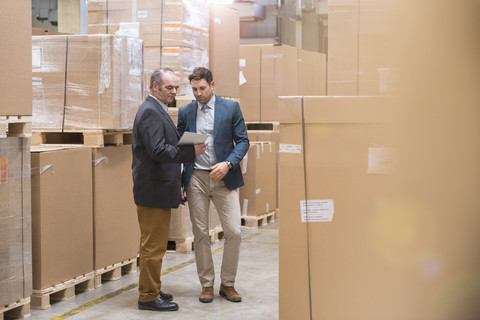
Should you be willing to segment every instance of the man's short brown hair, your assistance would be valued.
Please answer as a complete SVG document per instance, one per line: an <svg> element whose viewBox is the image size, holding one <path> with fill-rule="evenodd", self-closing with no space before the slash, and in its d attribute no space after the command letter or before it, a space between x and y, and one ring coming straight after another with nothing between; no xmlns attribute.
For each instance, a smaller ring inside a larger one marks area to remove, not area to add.
<svg viewBox="0 0 480 320"><path fill-rule="evenodd" d="M190 74L188 78L191 83L193 80L197 81L203 79L205 79L209 85L211 84L213 80L213 76L211 71L207 68L203 67L197 67L193 70L192 74Z"/></svg>

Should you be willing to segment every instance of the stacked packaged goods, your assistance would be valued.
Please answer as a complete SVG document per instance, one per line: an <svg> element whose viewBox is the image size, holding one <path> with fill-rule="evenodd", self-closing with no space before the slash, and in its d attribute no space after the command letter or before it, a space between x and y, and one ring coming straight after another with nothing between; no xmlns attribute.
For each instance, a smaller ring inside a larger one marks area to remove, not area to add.
<svg viewBox="0 0 480 320"><path fill-rule="evenodd" d="M60 35L56 36L32 36L33 108L33 129L132 129L135 112L143 99L143 42L137 38L108 35Z"/></svg>

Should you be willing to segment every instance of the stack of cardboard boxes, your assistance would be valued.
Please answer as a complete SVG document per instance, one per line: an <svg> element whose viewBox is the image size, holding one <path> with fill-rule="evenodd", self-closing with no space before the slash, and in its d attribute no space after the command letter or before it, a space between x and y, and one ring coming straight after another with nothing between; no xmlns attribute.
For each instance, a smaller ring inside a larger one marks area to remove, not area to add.
<svg viewBox="0 0 480 320"><path fill-rule="evenodd" d="M205 9L207 4L198 0L185 0L181 1L169 0L156 1L146 0L111 1L103 0L96 0L88 2L88 34L107 33L113 34L132 35L138 37L144 41L145 49L145 67L147 78L151 71L164 67L170 68L176 72L180 80L179 94L190 94L190 88L187 77L195 66L201 66L208 67L209 57L209 11Z"/></svg>
<svg viewBox="0 0 480 320"><path fill-rule="evenodd" d="M31 3L25 0L21 1L2 3L2 9L0 13L0 25L4 31L0 36L0 65L3 75L0 80L2 91L0 98L0 289L0 306L2 306L2 315L7 315L27 317L30 313L30 296L32 292L32 263L31 210L30 149L30 132L26 132L20 137L16 137L10 122L12 116L31 125L29 118L32 114L31 99L31 43L30 39L31 31Z"/></svg>
<svg viewBox="0 0 480 320"><path fill-rule="evenodd" d="M263 184L262 191L271 190L278 199L278 177L279 113L278 96L315 95L321 96L326 94L326 55L321 53L308 51L286 45L240 45L240 98L243 115L247 123L250 142L269 141L274 148L273 158L268 165L277 168L267 180L256 180L249 174L244 177L249 181L241 190L243 213L248 216L255 215L259 216L279 207L276 199L274 207L270 201L266 211L264 200L260 201L262 209L258 208L251 204L247 206L245 200L259 197L258 188L259 183ZM259 160L258 167L262 173L267 168L263 152L262 157L254 158L249 157L250 162ZM251 168L256 166L250 164Z"/></svg>
<svg viewBox="0 0 480 320"><path fill-rule="evenodd" d="M33 128L38 130L55 129L59 130L112 129L131 129L133 125L133 119L136 111L143 98L143 42L137 38L127 37L117 37L110 35L51 35L32 37Z"/></svg>

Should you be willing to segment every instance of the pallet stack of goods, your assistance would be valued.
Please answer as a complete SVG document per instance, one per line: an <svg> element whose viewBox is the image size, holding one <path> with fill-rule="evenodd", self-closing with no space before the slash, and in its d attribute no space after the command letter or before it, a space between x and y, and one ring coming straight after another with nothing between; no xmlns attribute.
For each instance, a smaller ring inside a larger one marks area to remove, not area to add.
<svg viewBox="0 0 480 320"><path fill-rule="evenodd" d="M0 80L2 91L0 98L0 252L0 318L9 317L20 317L24 318L30 316L30 302L32 290L32 257L31 212L30 145L32 108L31 103L31 71L30 67L31 59L31 43L30 39L31 29L31 4L28 0L3 3L0 15L0 25L4 31L0 36L0 67L4 75Z"/></svg>
<svg viewBox="0 0 480 320"><path fill-rule="evenodd" d="M275 142L269 141L257 142L251 141L250 147L241 164L243 177L246 185L240 189L240 199L242 222L247 227L257 227L275 221L275 217L277 200L276 187L277 183L276 178L276 169L277 161L276 146Z"/></svg>
<svg viewBox="0 0 480 320"><path fill-rule="evenodd" d="M105 130L109 129L118 130L132 128L134 115L139 105L143 100L143 44L140 39L129 37L119 37L111 35L56 35L52 36L32 36L33 130Z"/></svg>
<svg viewBox="0 0 480 320"><path fill-rule="evenodd" d="M240 98L242 105L242 112L246 121L250 141L268 141L275 144L275 178L276 182L273 186L277 199L279 186L278 170L279 124L279 113L278 100L279 96L316 95L326 95L326 55L322 53L309 51L285 45L240 45ZM245 185L243 193L250 193L255 192L254 185ZM278 209L278 199L274 205Z"/></svg>
<svg viewBox="0 0 480 320"><path fill-rule="evenodd" d="M179 94L190 94L191 90L188 80L188 76L195 66L201 66L208 67L209 59L209 11L205 8L209 6L206 2L198 0L184 0L180 1L170 0L153 1L147 0L129 0L125 1L107 0L96 0L88 2L88 34L95 34L99 33L131 35L135 36L144 41L145 74L147 81L151 71L164 67L170 68L176 72L180 80Z"/></svg>
<svg viewBox="0 0 480 320"><path fill-rule="evenodd" d="M403 285L407 279L396 275L396 267L388 267L383 256L378 254L378 237L383 233L371 224L379 218L382 200L389 193L388 184L392 168L392 152L388 132L392 119L387 98L383 97L283 97L279 98L280 122L280 199L279 203L281 214L280 226L279 277L280 319L312 319L335 318L353 318L367 303L382 300L381 310L388 310L396 304L400 296L408 296ZM348 300L349 308L340 307L339 300L347 290L354 299ZM286 301L293 302L301 306L301 312L284 307ZM387 282L390 294L384 290ZM363 258L358 261L359 253Z"/></svg>
<svg viewBox="0 0 480 320"><path fill-rule="evenodd" d="M32 226L35 243L33 250L33 283L32 308L48 309L52 302L72 299L76 293L100 287L103 281L119 279L123 273L136 272L140 235L132 192L133 184L131 176L131 132L135 114L144 97L143 41L135 37L101 34L91 35L55 35L33 36L30 49L32 53L33 113L33 132L31 158L35 165L32 174L33 221Z"/></svg>

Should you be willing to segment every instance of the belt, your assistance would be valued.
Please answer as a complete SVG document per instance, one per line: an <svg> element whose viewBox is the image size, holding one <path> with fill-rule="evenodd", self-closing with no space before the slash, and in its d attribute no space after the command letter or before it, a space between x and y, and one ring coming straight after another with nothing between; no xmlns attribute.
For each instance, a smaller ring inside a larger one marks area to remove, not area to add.
<svg viewBox="0 0 480 320"><path fill-rule="evenodd" d="M208 169L198 169L194 168L194 171L199 171L208 172L212 172L212 170Z"/></svg>

